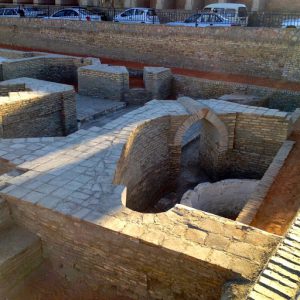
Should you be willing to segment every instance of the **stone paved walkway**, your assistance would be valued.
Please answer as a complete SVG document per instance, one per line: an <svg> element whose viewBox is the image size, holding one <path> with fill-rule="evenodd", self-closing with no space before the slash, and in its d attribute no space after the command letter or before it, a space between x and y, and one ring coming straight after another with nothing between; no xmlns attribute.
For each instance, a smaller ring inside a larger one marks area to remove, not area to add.
<svg viewBox="0 0 300 300"><path fill-rule="evenodd" d="M82 129L64 138L45 138L0 140L0 157L9 160L18 167L28 171L20 175L9 179L5 188L0 193L4 199L11 197L16 200L42 207L57 213L99 226L164 247L173 251L180 251L187 255L229 268L249 278L258 272L260 265L260 261L265 259L267 252L273 247L278 238L252 229L243 235L239 235L241 225L233 221L214 216L204 212L184 209L186 208L176 207L167 212L160 214L144 214L128 209L122 204L126 195L126 188L121 185L114 185L113 181L117 163L130 134L140 125L162 116L181 115L189 114L182 104L176 101L162 100L154 100L141 107L122 116L101 127L92 127L86 130ZM280 111L261 108L254 108L226 102L205 100L198 102L214 109L216 113L239 112L262 115L278 115L284 118L288 115ZM221 246L222 250L206 246L206 239L210 240L218 235L223 236L227 242ZM223 248L232 240L232 234L236 235L233 246ZM245 254L242 247L238 247L239 244L253 249ZM253 241L258 241L260 236L264 236L263 241L253 247ZM197 230L188 227L192 223L194 228L202 228ZM228 232L224 232L225 227L232 228Z"/></svg>

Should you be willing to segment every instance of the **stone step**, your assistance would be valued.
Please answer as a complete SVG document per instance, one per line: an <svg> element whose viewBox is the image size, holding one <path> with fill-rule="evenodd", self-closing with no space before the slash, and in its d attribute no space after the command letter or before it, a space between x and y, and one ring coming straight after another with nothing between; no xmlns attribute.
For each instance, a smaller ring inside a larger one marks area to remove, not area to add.
<svg viewBox="0 0 300 300"><path fill-rule="evenodd" d="M11 226L0 232L0 299L5 299L13 289L20 282L37 267L42 263L42 253L41 242L39 238L25 229L16 225L11 225Z"/></svg>
<svg viewBox="0 0 300 300"><path fill-rule="evenodd" d="M0 231L11 225L11 218L9 208L7 204L7 202L0 198Z"/></svg>

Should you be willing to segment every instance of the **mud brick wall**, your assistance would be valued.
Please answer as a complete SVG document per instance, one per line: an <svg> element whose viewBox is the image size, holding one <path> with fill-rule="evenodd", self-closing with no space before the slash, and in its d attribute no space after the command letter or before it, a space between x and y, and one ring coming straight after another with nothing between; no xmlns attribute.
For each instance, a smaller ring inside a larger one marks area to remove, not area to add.
<svg viewBox="0 0 300 300"><path fill-rule="evenodd" d="M20 19L12 18L0 20L0 40L2 44L32 48L47 51L54 51L71 54L80 54L99 57L99 56L140 62L168 67L180 67L198 70L241 74L279 79L284 78L289 80L300 81L298 70L299 66L299 49L300 31L268 28L192 28L165 26L150 26L139 24L117 24L106 22L75 22L64 20ZM289 64L292 59L295 63Z"/></svg>
<svg viewBox="0 0 300 300"><path fill-rule="evenodd" d="M42 80L57 82L62 83L77 84L77 69L82 66L88 65L93 62L89 59L79 58L73 57L69 57L57 55L51 55L47 56L42 56L32 57L2 62L2 74L3 80L7 80L22 77L34 78Z"/></svg>
<svg viewBox="0 0 300 300"><path fill-rule="evenodd" d="M10 91L11 92L26 91L26 89L25 84L10 84L6 85L0 85L0 97L3 96L8 96Z"/></svg>
<svg viewBox="0 0 300 300"><path fill-rule="evenodd" d="M254 95L263 98L265 98L269 108L279 109L285 111L294 111L298 107L300 107L300 92L296 92L292 91L273 88L229 82L221 81L209 80L193 77L184 76L175 74L173 81L173 88L176 95L183 95L198 99L214 99L226 94L230 94L234 93Z"/></svg>
<svg viewBox="0 0 300 300"><path fill-rule="evenodd" d="M123 222L118 232L103 227L99 225L85 222L78 218L71 218L44 208L10 198L8 199L14 219L18 223L40 236L43 244L44 256L50 260L55 270L74 284L83 281L94 290L98 290L108 296L111 291L113 295L126 296L136 299L220 299L222 286L227 280L245 278L252 280L256 277L267 258L267 254L279 243L281 238L241 224L202 212L187 211L183 208L177 208L169 214L139 214L139 219L145 221L137 224ZM145 228L146 232L143 237L129 236L142 232ZM162 245L157 244L163 233L166 237ZM129 216L137 212L129 212ZM137 231L129 232L130 228Z"/></svg>
<svg viewBox="0 0 300 300"><path fill-rule="evenodd" d="M67 135L77 130L76 109L75 96L74 91L68 91L70 92L56 93L42 97L37 97L33 94L31 99L12 101L8 103L0 102L0 137L5 138L16 138L48 136L60 136ZM10 93L9 98L20 97L16 94Z"/></svg>
<svg viewBox="0 0 300 300"><path fill-rule="evenodd" d="M145 86L145 89L150 92L152 92L153 99L166 99L171 93L172 75L171 70L167 68L153 67L145 67L144 69L143 78Z"/></svg>
<svg viewBox="0 0 300 300"><path fill-rule="evenodd" d="M169 151L168 147L169 121L169 117L162 117L146 123L142 125L132 133L121 156L116 173L115 179L115 183L121 183L127 187L127 201L126 206L135 210L141 211L152 205L163 195L168 192L172 183L170 179L171 177L169 165Z"/></svg>
<svg viewBox="0 0 300 300"><path fill-rule="evenodd" d="M260 116L248 114L237 113L235 122L233 148L227 153L224 165L224 174L222 177L227 178L231 174L242 176L248 178L261 178L271 163L283 143L286 139L289 131L289 120L275 115L265 116Z"/></svg>
<svg viewBox="0 0 300 300"><path fill-rule="evenodd" d="M266 2L265 0L265 5L264 9L267 11L286 12L294 13L296 12L300 12L300 2L297 0L267 0Z"/></svg>
<svg viewBox="0 0 300 300"><path fill-rule="evenodd" d="M4 49L0 49L0 57L2 57L10 59L15 59L29 57L40 56L41 54L42 53L34 52L29 52L17 51Z"/></svg>
<svg viewBox="0 0 300 300"><path fill-rule="evenodd" d="M123 100L125 91L126 93L129 89L129 74L126 68L121 66L112 66L97 64L85 67L78 68L78 89L80 94L90 96L99 97L107 99L118 100L118 101Z"/></svg>
<svg viewBox="0 0 300 300"><path fill-rule="evenodd" d="M219 133L213 125L205 120L200 121L202 125L200 132L200 155L201 167L215 180L230 178L261 178L269 166L282 144L286 140L289 128L289 120L271 111L270 116L246 113L234 113L218 115L228 129L228 149L224 151L219 151L217 146L219 137ZM115 183L125 185L127 189L127 206L132 209L142 211L149 206L153 206L162 196L174 190L180 166L181 146L172 145L175 133L181 125L189 116L174 116L169 118L165 117L150 121L134 130L123 152L116 172ZM199 125L191 130L199 130ZM188 127L186 132L190 134Z"/></svg>

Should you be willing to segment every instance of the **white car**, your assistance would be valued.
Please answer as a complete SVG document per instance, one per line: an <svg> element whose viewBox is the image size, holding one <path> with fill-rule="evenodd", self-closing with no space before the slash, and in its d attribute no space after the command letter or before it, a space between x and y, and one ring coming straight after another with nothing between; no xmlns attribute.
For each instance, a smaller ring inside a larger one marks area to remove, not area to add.
<svg viewBox="0 0 300 300"><path fill-rule="evenodd" d="M158 17L154 9L148 8L130 8L121 13L114 17L114 22L127 23L134 23L153 24L160 24L159 18Z"/></svg>
<svg viewBox="0 0 300 300"><path fill-rule="evenodd" d="M67 9L63 9L56 12L49 17L45 17L48 19L59 19L78 20L97 21L101 21L101 17L98 15L91 14L90 12L85 9L81 8L65 8Z"/></svg>
<svg viewBox="0 0 300 300"><path fill-rule="evenodd" d="M282 25L282 28L300 28L300 19L290 19L288 20L284 20L281 25Z"/></svg>
<svg viewBox="0 0 300 300"><path fill-rule="evenodd" d="M25 16L26 17L31 17L35 18L40 17L44 17L46 15L44 11L39 9L36 7L25 7L20 9L23 9Z"/></svg>
<svg viewBox="0 0 300 300"><path fill-rule="evenodd" d="M217 14L213 13L199 13L191 16L184 21L172 22L166 24L166 25L177 26L199 27L214 27L218 26L219 27L224 27L237 26L239 25L234 23Z"/></svg>
<svg viewBox="0 0 300 300"><path fill-rule="evenodd" d="M15 18L19 18L20 16L17 8L1 8L0 11L0 17L6 17L11 18L11 17Z"/></svg>
<svg viewBox="0 0 300 300"><path fill-rule="evenodd" d="M0 11L0 17L21 17L21 11L23 12L23 16L26 17L42 17L46 14L43 11L38 9L39 8L31 7L21 7L19 8L1 8Z"/></svg>

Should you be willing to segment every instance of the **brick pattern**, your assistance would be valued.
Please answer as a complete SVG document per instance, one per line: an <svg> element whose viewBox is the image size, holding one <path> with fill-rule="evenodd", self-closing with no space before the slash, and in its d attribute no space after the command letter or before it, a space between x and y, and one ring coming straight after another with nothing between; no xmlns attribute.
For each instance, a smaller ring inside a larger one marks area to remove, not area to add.
<svg viewBox="0 0 300 300"><path fill-rule="evenodd" d="M26 91L26 89L25 84L9 84L7 85L1 84L0 89L0 97L7 96L9 96L10 91L11 92L15 92Z"/></svg>
<svg viewBox="0 0 300 300"><path fill-rule="evenodd" d="M138 24L115 24L107 22L79 22L75 23L67 20L44 20L40 19L34 20L12 18L8 20L0 20L0 39L3 44L42 49L46 51L59 51L65 53L73 53L89 55L97 57L101 56L131 61L138 61L149 64L162 65L166 67L181 67L191 69L249 75L280 79L284 76L290 80L300 81L297 70L299 67L299 61L290 55L298 53L300 34L296 31L288 31L277 28L193 28L165 26L145 26ZM296 63L288 67L289 71L283 71L291 59Z"/></svg>
<svg viewBox="0 0 300 300"><path fill-rule="evenodd" d="M78 68L78 85L79 93L83 95L91 96L120 101L124 99L124 95L129 89L129 74L126 68L121 66L110 66L102 64L95 64L95 65L84 67Z"/></svg>
<svg viewBox="0 0 300 300"><path fill-rule="evenodd" d="M152 92L147 90L143 88L130 88L124 95L124 101L129 104L134 105L140 105L145 103L153 99Z"/></svg>
<svg viewBox="0 0 300 300"><path fill-rule="evenodd" d="M57 84L48 82L25 78L14 79L16 80L5 81L0 84L6 91L11 89L7 96L0 97L0 137L5 138L19 138L43 136L56 136L67 135L77 130L76 106L74 89L70 86ZM15 91L22 89L25 85L24 91Z"/></svg>
<svg viewBox="0 0 300 300"><path fill-rule="evenodd" d="M299 292L300 270L300 213L298 212L285 237L269 259L268 262L261 273L249 294L247 299L251 300L268 299L295 299Z"/></svg>
<svg viewBox="0 0 300 300"><path fill-rule="evenodd" d="M154 99L166 99L171 94L172 82L173 77L170 69L161 67L145 67L144 70L143 74L143 78L146 90L152 93L153 100Z"/></svg>
<svg viewBox="0 0 300 300"><path fill-rule="evenodd" d="M254 280L265 262L268 254L280 241L280 237L264 232L246 225L206 213L178 206L164 213L156 214L146 214L135 211L124 206L132 194L130 178L119 176L128 171L140 181L139 193L145 192L154 193L147 184L154 190L159 190L161 177L167 174L164 163L167 158L166 154L178 128L190 115L178 101L150 101L144 106L125 115L100 128L94 127L87 130L80 130L64 138L56 139L23 139L9 140L0 144L1 157L8 158L22 168L29 171L7 180L8 186L1 190L1 197L11 204L14 219L34 232L38 232L42 239L46 256L52 260L55 267L63 265L61 272L71 280L79 277L92 287L102 285L104 290L112 288L111 282L117 282L119 294L140 299L153 299L170 297L184 299L220 299L222 285L230 279L236 278ZM214 102L200 100L224 119L225 107L213 108ZM247 107L237 105L228 112L240 110L247 112ZM123 159L129 163L124 166L119 166ZM127 180L128 188L123 185L121 180ZM148 181L143 180L146 174L150 175ZM257 110L257 118L264 111ZM170 173L173 167L170 163Z"/></svg>
<svg viewBox="0 0 300 300"><path fill-rule="evenodd" d="M269 108L278 109L289 112L293 111L300 106L300 93L291 91L274 88L270 88L259 86L229 82L212 80L179 75L174 74L173 86L175 94L179 95L183 95L195 98L204 99L216 99L224 95L231 94L240 94L253 95L258 97L267 104Z"/></svg>
<svg viewBox="0 0 300 300"><path fill-rule="evenodd" d="M81 58L68 56L43 54L45 56L38 56L19 59L10 60L2 62L2 74L3 80L7 80L16 78L25 77L34 78L42 80L64 83L77 84L77 70L79 67L92 64L92 60L87 58Z"/></svg>

